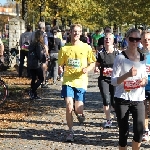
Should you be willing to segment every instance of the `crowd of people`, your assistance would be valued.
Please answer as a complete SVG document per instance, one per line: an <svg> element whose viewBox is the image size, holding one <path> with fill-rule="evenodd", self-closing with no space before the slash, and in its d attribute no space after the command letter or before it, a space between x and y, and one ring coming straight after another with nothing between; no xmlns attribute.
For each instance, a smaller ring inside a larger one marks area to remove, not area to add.
<svg viewBox="0 0 150 150"><path fill-rule="evenodd" d="M51 30L49 26L45 27L45 23L40 22L38 28L35 32L32 33L31 26L27 26L27 31L20 36L20 45L21 49L20 56L19 77L22 77L22 69L26 55L28 59L27 77L31 77L31 89L29 93L31 99L41 99L37 94L37 89L39 86L46 87L47 77L54 79L52 84L56 84L58 77L63 78L62 85L61 96L66 104L66 117L67 125L69 129L67 134L66 141L74 141L73 120L72 112L74 111L79 122L83 123L85 119L84 111L85 95L88 83L88 72L92 70L96 73L100 73L98 80L98 85L103 101L103 110L106 117L104 127L107 128L112 126L113 122L110 116L112 112L117 119L119 130L119 150L127 150L127 141L129 133L129 114L132 114L133 122L133 136L132 149L136 150L140 149L141 142L149 140L148 116L150 109L149 101L150 99L150 78L149 74L150 70L150 53L147 52L150 50L150 31L144 31L141 33L138 29L129 29L123 38L120 32L118 35L112 32L110 27L105 27L103 32L100 33L98 29L93 35L86 32L82 33L82 26L79 24L75 24L71 25L70 29L65 32L55 29ZM96 53L92 53L94 48Z"/></svg>

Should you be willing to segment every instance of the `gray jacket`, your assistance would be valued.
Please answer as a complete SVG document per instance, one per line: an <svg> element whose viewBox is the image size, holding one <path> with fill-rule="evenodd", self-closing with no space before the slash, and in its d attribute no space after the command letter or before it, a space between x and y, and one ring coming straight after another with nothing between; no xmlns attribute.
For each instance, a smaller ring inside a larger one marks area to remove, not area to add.
<svg viewBox="0 0 150 150"><path fill-rule="evenodd" d="M22 47L25 42L27 42L31 43L32 39L31 40L32 36L32 32L25 32L21 34L19 42L20 47Z"/></svg>

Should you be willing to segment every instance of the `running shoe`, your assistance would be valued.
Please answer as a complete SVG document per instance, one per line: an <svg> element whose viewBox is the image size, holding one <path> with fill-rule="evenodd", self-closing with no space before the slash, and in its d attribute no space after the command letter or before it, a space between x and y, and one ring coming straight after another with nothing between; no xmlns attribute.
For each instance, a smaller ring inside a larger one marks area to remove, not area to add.
<svg viewBox="0 0 150 150"><path fill-rule="evenodd" d="M83 123L85 121L85 117L84 114L79 114L78 113L77 118L79 122L79 123Z"/></svg>
<svg viewBox="0 0 150 150"><path fill-rule="evenodd" d="M142 141L149 141L150 131L145 131L144 135L143 133Z"/></svg>
<svg viewBox="0 0 150 150"><path fill-rule="evenodd" d="M74 140L74 132L73 131L69 131L69 132L66 138L66 142L73 142Z"/></svg>
<svg viewBox="0 0 150 150"><path fill-rule="evenodd" d="M104 127L106 128L110 128L112 125L112 121L111 120L107 120L105 123Z"/></svg>

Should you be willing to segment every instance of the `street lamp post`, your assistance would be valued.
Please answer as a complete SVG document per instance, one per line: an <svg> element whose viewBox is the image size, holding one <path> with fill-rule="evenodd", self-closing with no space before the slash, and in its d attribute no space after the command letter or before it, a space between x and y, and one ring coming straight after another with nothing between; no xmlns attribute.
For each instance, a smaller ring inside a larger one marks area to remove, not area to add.
<svg viewBox="0 0 150 150"><path fill-rule="evenodd" d="M42 20L41 15L41 4L39 4L40 16L40 22Z"/></svg>
<svg viewBox="0 0 150 150"><path fill-rule="evenodd" d="M58 11L58 6L56 6L58 5L54 6L54 14L53 27L59 26L58 25L58 21L57 17Z"/></svg>
<svg viewBox="0 0 150 150"><path fill-rule="evenodd" d="M20 6L19 2L16 2L16 13L18 18L19 16L19 15L20 11L19 13Z"/></svg>
<svg viewBox="0 0 150 150"><path fill-rule="evenodd" d="M70 25L71 27L71 23L72 25L71 19L67 19L69 27Z"/></svg>
<svg viewBox="0 0 150 150"><path fill-rule="evenodd" d="M65 28L65 24L66 26L65 22L65 18L61 17L62 27L63 31Z"/></svg>
<svg viewBox="0 0 150 150"><path fill-rule="evenodd" d="M28 10L27 5L28 4L27 0L22 0L22 19L26 21L27 17L28 13L27 15L28 11L27 13Z"/></svg>
<svg viewBox="0 0 150 150"><path fill-rule="evenodd" d="M34 32L35 30L35 19L34 12L32 18L33 24L32 26Z"/></svg>
<svg viewBox="0 0 150 150"><path fill-rule="evenodd" d="M43 16L42 15L43 10L44 12L46 0L40 0L39 8L40 12L40 21L45 22L45 17Z"/></svg>

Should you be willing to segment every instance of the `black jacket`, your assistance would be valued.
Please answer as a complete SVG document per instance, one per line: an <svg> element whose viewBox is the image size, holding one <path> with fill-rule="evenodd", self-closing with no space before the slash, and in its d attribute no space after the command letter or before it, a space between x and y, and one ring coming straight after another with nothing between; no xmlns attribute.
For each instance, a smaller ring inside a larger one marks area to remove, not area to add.
<svg viewBox="0 0 150 150"><path fill-rule="evenodd" d="M49 37L49 44L50 42L49 47L50 53L58 53L61 47L61 39L59 38L55 38L51 37L50 39Z"/></svg>
<svg viewBox="0 0 150 150"><path fill-rule="evenodd" d="M28 67L31 69L36 69L40 67L40 65L43 61L44 59L45 61L44 48L40 43L32 43L32 45L31 43L29 47L28 58Z"/></svg>

